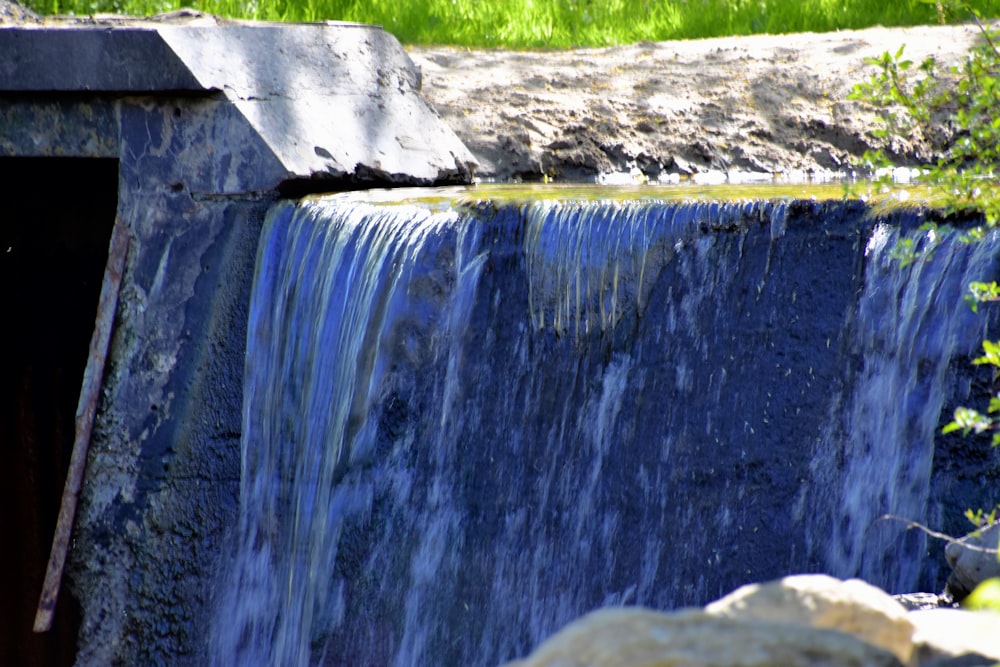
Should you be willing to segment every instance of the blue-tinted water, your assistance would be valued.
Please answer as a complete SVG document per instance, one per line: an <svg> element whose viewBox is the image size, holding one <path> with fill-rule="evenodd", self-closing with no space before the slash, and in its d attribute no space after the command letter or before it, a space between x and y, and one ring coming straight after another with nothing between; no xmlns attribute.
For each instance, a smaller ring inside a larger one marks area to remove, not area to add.
<svg viewBox="0 0 1000 667"><path fill-rule="evenodd" d="M276 207L265 226L258 257L247 350L240 524L232 558L224 566L211 652L218 664L494 665L526 653L564 623L597 606L628 603L666 609L705 603L743 583L809 570L862 577L894 590L912 590L938 573L922 564L926 543L877 518L887 512L922 520L936 502L928 483L941 408L955 395L954 359L976 350L986 324L961 303L966 283L994 274L995 241L969 248L942 231L932 252L903 269L888 260L897 227L864 219L862 204L645 202L473 204L436 212L419 206L373 206L332 197Z"/></svg>

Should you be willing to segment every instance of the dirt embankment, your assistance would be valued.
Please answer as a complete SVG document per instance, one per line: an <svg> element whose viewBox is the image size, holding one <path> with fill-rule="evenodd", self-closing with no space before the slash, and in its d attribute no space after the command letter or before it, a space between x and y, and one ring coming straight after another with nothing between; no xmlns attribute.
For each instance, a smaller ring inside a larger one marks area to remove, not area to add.
<svg viewBox="0 0 1000 667"><path fill-rule="evenodd" d="M804 175L844 170L876 141L871 133L876 126L872 111L846 99L851 87L875 71L863 59L906 44L906 57L918 62L930 54L943 64L958 64L979 37L976 26L934 26L905 29L878 28L834 33L762 36L638 44L621 47L550 52L514 52L416 47L407 50L423 72L423 94L477 157L480 178L537 180L545 176L567 180L592 179L598 174L630 172L637 178L656 179L669 174L688 175L709 170L776 173ZM932 149L917 142L894 145L901 164L932 158Z"/></svg>
<svg viewBox="0 0 1000 667"><path fill-rule="evenodd" d="M407 52L424 73L422 93L476 156L480 179L513 180L590 180L601 174L630 174L638 180L712 172L747 172L793 175L796 179L846 170L877 142L872 133L877 126L872 110L846 99L851 88L875 70L863 60L906 45L906 57L917 62L932 54L944 67L960 63L981 34L975 25L964 25L740 37L637 44L613 48L540 51L471 50L449 47L410 47ZM891 146L900 165L933 160L934 147L903 141ZM0 0L0 24L47 22L11 0ZM150 20L188 19L203 15L186 10Z"/></svg>

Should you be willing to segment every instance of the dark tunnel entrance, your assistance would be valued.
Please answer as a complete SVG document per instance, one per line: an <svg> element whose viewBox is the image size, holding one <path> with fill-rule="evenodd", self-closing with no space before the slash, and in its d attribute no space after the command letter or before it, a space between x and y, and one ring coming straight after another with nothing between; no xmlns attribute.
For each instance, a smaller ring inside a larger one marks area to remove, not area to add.
<svg viewBox="0 0 1000 667"><path fill-rule="evenodd" d="M80 614L68 584L63 584L52 630L45 634L32 633L35 610L41 590L74 439L75 416L117 207L118 161L111 159L2 157L0 161L0 283L3 299L2 349L0 353L0 531L5 545L0 555L0 665L70 665L75 661Z"/></svg>

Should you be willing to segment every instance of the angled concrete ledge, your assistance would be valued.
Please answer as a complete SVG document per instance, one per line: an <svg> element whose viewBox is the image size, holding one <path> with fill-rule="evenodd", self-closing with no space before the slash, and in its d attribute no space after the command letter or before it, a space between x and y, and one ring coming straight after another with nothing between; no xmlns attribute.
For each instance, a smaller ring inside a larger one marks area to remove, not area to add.
<svg viewBox="0 0 1000 667"><path fill-rule="evenodd" d="M230 127L239 117L245 127L238 146L227 146L219 134L199 138L221 160L239 160L248 140L259 145L256 152L273 154L274 164L256 164L260 173L244 184L244 190L274 189L286 181L302 182L311 179L336 182L391 184L459 183L471 181L475 158L419 95L420 73L395 39L377 27L354 24L284 24L221 22L205 17L179 21L149 22L114 20L0 26L0 94L97 94L114 107L129 104L121 95L161 98L182 95L224 99L236 111L223 121ZM7 124L0 128L0 147L4 154L30 155L17 139L20 126ZM176 115L168 130L210 124L213 118L194 119ZM60 112L73 125L74 109L64 108ZM226 183L224 190L237 191L240 184ZM152 147L161 147L158 137L150 136Z"/></svg>
<svg viewBox="0 0 1000 667"><path fill-rule="evenodd" d="M285 25L226 21L184 13L154 21L106 17L0 25L0 195L53 200L25 203L0 224L28 232L48 215L60 246L78 248L73 225L93 226L96 248L115 222L109 209L73 218L98 191L113 202L114 218L128 229L129 251L62 591L80 603L76 664L205 664L205 627L221 545L236 516L246 316L259 231L267 211L276 200L305 193L359 188L470 182L473 156L420 96L420 73L395 39L377 27L349 24ZM29 181L47 180L24 195L25 173ZM46 261L40 254L26 257L25 266ZM47 299L40 293L25 295L25 303ZM19 257L20 245L0 260ZM104 264L97 249L87 258ZM64 281L78 280L66 269Z"/></svg>

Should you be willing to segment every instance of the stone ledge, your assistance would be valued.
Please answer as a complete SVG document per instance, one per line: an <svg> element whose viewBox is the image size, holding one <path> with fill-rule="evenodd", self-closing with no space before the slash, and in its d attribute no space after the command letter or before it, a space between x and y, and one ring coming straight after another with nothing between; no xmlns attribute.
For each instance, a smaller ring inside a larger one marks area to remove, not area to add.
<svg viewBox="0 0 1000 667"><path fill-rule="evenodd" d="M16 95L20 104L26 95L97 94L117 97L137 95L158 98L182 95L213 96L228 100L281 165L265 182L273 189L283 182L319 179L330 189L337 189L336 182L417 185L471 182L475 161L471 153L420 95L420 73L395 38L376 26L345 23L291 24L225 21L190 13L150 20L105 17L0 26L0 104Z"/></svg>

